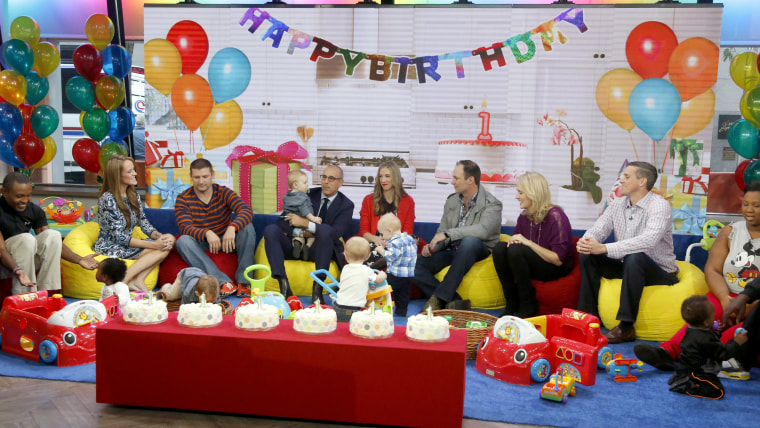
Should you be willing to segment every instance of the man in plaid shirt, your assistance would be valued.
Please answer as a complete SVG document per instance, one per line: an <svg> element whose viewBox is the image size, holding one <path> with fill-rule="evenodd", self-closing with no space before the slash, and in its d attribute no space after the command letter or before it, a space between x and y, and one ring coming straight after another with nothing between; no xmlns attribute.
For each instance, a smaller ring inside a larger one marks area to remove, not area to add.
<svg viewBox="0 0 760 428"><path fill-rule="evenodd" d="M409 298L409 283L414 275L417 257L417 250L418 246L416 240L405 232L401 232L401 221L392 213L387 213L379 219L377 228L385 241L384 245L377 247L378 252L384 256L387 264L387 280L394 292L396 309L394 313L398 316L406 316Z"/></svg>
<svg viewBox="0 0 760 428"><path fill-rule="evenodd" d="M638 312L640 299L646 285L672 285L678 282L678 269L673 247L671 206L665 199L650 191L657 179L657 172L654 166L646 162L630 162L620 177L620 189L624 197L615 199L595 223L578 242L577 249L580 254L581 282L578 309L598 316L598 296L601 278L622 278L619 308L616 319L621 322L605 335L611 344L636 340L634 325ZM612 232L615 237L615 242L603 244Z"/></svg>

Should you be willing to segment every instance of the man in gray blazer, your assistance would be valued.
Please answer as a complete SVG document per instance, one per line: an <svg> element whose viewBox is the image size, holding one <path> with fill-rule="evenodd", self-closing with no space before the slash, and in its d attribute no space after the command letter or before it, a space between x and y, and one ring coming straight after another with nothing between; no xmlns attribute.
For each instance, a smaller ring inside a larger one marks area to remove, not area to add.
<svg viewBox="0 0 760 428"><path fill-rule="evenodd" d="M429 244L424 247L415 267L415 282L429 298L424 307L430 306L434 310L443 308L465 310L470 308L470 300L462 300L456 291L465 275L475 262L486 258L500 238L502 203L480 185L481 170L475 162L468 160L461 160L456 165L451 182L455 191L446 199L443 215L437 232ZM441 283L433 276L448 265L451 266Z"/></svg>

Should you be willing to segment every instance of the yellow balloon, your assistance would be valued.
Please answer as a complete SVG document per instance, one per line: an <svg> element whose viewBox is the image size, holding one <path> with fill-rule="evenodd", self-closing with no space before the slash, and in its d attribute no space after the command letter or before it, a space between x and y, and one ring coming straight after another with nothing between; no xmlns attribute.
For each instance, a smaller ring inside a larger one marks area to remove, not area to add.
<svg viewBox="0 0 760 428"><path fill-rule="evenodd" d="M79 120L80 128L84 129L83 122L84 114L85 116L86 111L82 110L81 112L80 110Z"/></svg>
<svg viewBox="0 0 760 428"><path fill-rule="evenodd" d="M760 82L760 73L758 69L758 54L750 51L743 52L734 57L730 65L730 74L733 81L741 88L746 91L757 86Z"/></svg>
<svg viewBox="0 0 760 428"><path fill-rule="evenodd" d="M16 106L18 106L23 103L26 95L27 83L24 77L18 72L10 70L0 71L0 96L7 101Z"/></svg>
<svg viewBox="0 0 760 428"><path fill-rule="evenodd" d="M171 91L173 85L180 75L182 66L181 58L178 50L172 43L164 39L153 39L146 43L144 47L145 65L145 78L148 83L164 95L168 95Z"/></svg>
<svg viewBox="0 0 760 428"><path fill-rule="evenodd" d="M51 135L43 139L42 139L45 149L42 157L39 161L32 165L31 169L36 169L41 167L49 163L55 156L57 151L57 147L55 142Z"/></svg>
<svg viewBox="0 0 760 428"><path fill-rule="evenodd" d="M93 14L87 19L85 26L85 30L88 40L99 50L101 50L110 44L114 36L115 32L114 26L111 20L107 15L101 14Z"/></svg>
<svg viewBox="0 0 760 428"><path fill-rule="evenodd" d="M634 88L642 79L637 73L631 70L622 68L612 70L606 73L600 78L596 88L596 102L601 112L609 119L626 131L631 131L635 126L628 109L628 104L631 92Z"/></svg>
<svg viewBox="0 0 760 428"><path fill-rule="evenodd" d="M37 72L40 77L45 77L52 73L60 64L60 54L58 49L50 42L40 42L33 46L34 60L33 70Z"/></svg>
<svg viewBox="0 0 760 428"><path fill-rule="evenodd" d="M37 23L33 18L26 16L19 16L12 21L10 30L11 38L25 40L29 45L33 46L39 41L40 35L40 29Z"/></svg>
<svg viewBox="0 0 760 428"><path fill-rule="evenodd" d="M687 101L682 103L680 115L672 131L672 138L685 138L696 134L705 128L713 119L715 107L715 94L711 89Z"/></svg>
<svg viewBox="0 0 760 428"><path fill-rule="evenodd" d="M242 128L243 120L242 110L236 101L230 100L223 103L215 105L211 114L200 124L200 130L203 137L203 143L206 149L209 150L225 146L237 138Z"/></svg>

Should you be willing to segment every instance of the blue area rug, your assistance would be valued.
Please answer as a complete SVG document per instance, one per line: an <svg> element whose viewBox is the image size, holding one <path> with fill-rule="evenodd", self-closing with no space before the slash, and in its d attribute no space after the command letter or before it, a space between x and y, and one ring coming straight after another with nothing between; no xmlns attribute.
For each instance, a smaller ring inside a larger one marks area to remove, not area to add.
<svg viewBox="0 0 760 428"><path fill-rule="evenodd" d="M496 380L474 370L475 361L467 361L464 412L465 418L513 423L567 427L613 427L620 428L706 426L738 426L756 417L759 388L760 369L754 367L751 372L752 381L723 380L727 395L721 400L700 399L670 392L667 384L670 374L645 365L643 372L634 371L638 381L627 383L617 383L601 369L597 373L596 384L592 386L577 385L577 395L565 404L539 399L541 384L513 385ZM95 382L95 364L70 367L59 367L32 361L0 352L0 375L83 382ZM632 343L611 346L612 350L628 358L634 358ZM409 304L409 315L419 312L426 300L414 300ZM406 318L394 317L395 325L406 325ZM235 307L241 300L233 297L228 299ZM484 311L497 317L501 311Z"/></svg>

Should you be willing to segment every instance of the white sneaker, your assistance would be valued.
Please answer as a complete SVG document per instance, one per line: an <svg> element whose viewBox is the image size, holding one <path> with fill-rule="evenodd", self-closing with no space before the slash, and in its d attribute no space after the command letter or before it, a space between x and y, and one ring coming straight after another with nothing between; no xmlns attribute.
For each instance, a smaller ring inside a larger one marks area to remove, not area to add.
<svg viewBox="0 0 760 428"><path fill-rule="evenodd" d="M750 373L742 367L742 365L733 358L729 359L731 360L723 361L721 370L718 374L718 377L737 380L750 380Z"/></svg>

